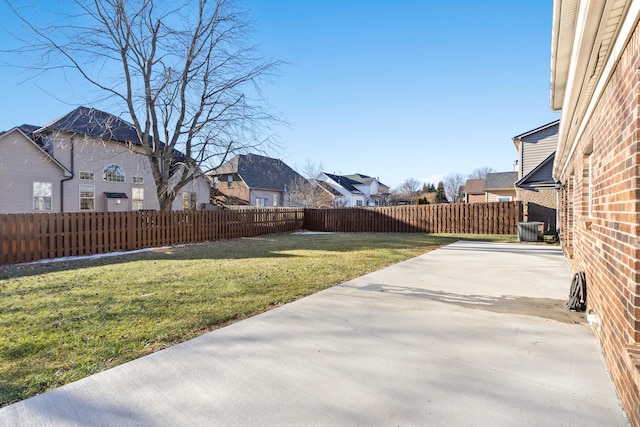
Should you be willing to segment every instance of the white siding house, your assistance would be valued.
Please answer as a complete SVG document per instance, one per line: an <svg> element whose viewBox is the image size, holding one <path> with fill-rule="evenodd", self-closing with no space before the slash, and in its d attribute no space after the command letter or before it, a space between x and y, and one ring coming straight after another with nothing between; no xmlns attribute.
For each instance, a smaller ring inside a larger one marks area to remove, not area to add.
<svg viewBox="0 0 640 427"><path fill-rule="evenodd" d="M367 196L360 190L356 187L359 183L347 177L326 173L322 173L315 179L325 183L332 187L336 191L343 195L334 199L336 205L351 207L356 206L366 206Z"/></svg>

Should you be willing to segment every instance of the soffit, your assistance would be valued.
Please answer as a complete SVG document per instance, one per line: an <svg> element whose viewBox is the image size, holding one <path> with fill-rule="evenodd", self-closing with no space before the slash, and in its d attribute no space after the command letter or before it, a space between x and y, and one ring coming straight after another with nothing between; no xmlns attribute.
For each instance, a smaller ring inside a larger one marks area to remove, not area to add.
<svg viewBox="0 0 640 427"><path fill-rule="evenodd" d="M596 89L600 81L610 77L603 75L606 65L610 59L616 39L620 31L630 4L629 0L592 0L585 3L584 8L579 11L580 16L576 18L577 31L573 33L572 53L569 62L564 58L556 58L556 67L562 62L562 68L567 67L568 71L565 77L564 87L556 87L553 80L554 76L552 71L552 108L562 108L562 114L556 161L558 167L563 164L568 156L579 129L586 117L588 109L596 95ZM556 169L553 175L558 176Z"/></svg>
<svg viewBox="0 0 640 427"><path fill-rule="evenodd" d="M553 11L552 37L551 56L551 109L558 110L562 107L568 76L571 57L575 36L575 31L579 0L558 0L554 2Z"/></svg>

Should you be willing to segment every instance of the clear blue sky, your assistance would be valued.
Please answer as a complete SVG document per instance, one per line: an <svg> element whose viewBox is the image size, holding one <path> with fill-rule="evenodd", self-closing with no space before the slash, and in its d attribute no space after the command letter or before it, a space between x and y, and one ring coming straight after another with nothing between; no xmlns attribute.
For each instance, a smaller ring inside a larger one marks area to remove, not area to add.
<svg viewBox="0 0 640 427"><path fill-rule="evenodd" d="M268 98L290 124L276 129L282 148L269 154L284 160L289 166L301 168L307 159L322 164L326 172L346 174L358 172L377 177L394 188L408 178L435 183L449 173L469 174L474 168L488 166L500 171L511 171L516 154L511 137L557 119L558 115L549 109L549 71L552 1L414 0L381 1L331 0L243 0L255 22L255 40L264 56L288 62L277 79L263 89ZM65 88L46 77L25 81L13 68L1 67L0 74L3 101L0 107L0 129L4 130L23 123L44 124L80 105L89 105L94 95L81 82ZM2 24L9 25L7 13L2 13ZM12 60L2 55L2 65Z"/></svg>

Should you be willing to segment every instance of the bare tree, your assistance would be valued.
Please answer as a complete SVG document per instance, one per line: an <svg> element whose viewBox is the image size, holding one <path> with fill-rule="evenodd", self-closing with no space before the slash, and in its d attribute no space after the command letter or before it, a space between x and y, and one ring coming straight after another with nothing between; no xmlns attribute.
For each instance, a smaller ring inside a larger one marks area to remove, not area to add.
<svg viewBox="0 0 640 427"><path fill-rule="evenodd" d="M35 68L41 71L61 70L77 74L96 87L103 97L123 107L128 113L151 165L161 210L169 210L180 189L202 170L208 171L222 164L230 155L259 148L272 139L262 136L275 118L260 97L259 83L281 64L276 61L266 61L258 57L253 46L248 45L248 23L234 7L233 0L203 0L178 2L158 0L75 0L73 10L66 15L51 18L52 25L34 17L40 11L18 6L16 1L5 1L28 30L21 38L25 45L18 53L39 54L40 62ZM32 34L37 40L26 40Z"/></svg>
<svg viewBox="0 0 640 427"><path fill-rule="evenodd" d="M322 184L315 179L322 173L323 167L321 163L313 163L310 159L306 159L304 164L300 170L302 176L295 179L287 190L289 205L296 206L314 208L333 205L333 201L329 192L322 187Z"/></svg>
<svg viewBox="0 0 640 427"><path fill-rule="evenodd" d="M321 183L311 178L305 178L301 176L295 179L287 190L287 194L290 206L294 206L310 208L315 208L328 206L332 206L333 202L331 194L323 188Z"/></svg>
<svg viewBox="0 0 640 427"><path fill-rule="evenodd" d="M322 163L314 163L311 159L307 158L305 162L300 171L302 175L309 179L315 179L323 173L324 168Z"/></svg>
<svg viewBox="0 0 640 427"><path fill-rule="evenodd" d="M395 198L404 198L413 203L414 203L420 193L420 189L422 188L422 184L418 180L414 178L408 178L398 187L397 187L393 193Z"/></svg>
<svg viewBox="0 0 640 427"><path fill-rule="evenodd" d="M487 175L487 174L495 172L494 168L488 167L481 167L474 169L468 177L470 179L485 179Z"/></svg>
<svg viewBox="0 0 640 427"><path fill-rule="evenodd" d="M461 187L463 187L466 181L463 175L459 174L450 174L445 177L443 181L445 194L448 200L453 203L460 203L463 199L463 195L461 191Z"/></svg>

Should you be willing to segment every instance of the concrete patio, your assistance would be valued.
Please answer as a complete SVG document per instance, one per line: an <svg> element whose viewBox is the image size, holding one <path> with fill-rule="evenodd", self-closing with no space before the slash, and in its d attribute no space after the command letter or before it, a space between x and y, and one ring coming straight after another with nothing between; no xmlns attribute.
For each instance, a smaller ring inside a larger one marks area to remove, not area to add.
<svg viewBox="0 0 640 427"><path fill-rule="evenodd" d="M564 309L572 277L560 250L557 246L460 242L359 278L263 314L27 400L0 409L0 425L33 426L134 426L331 425L532 426L536 425L629 426L585 316Z"/></svg>

